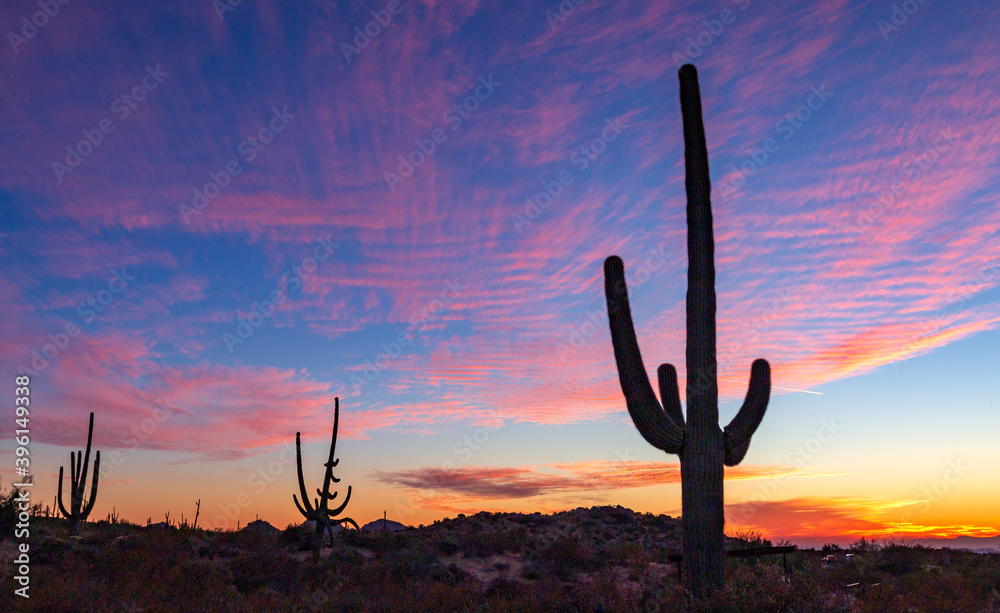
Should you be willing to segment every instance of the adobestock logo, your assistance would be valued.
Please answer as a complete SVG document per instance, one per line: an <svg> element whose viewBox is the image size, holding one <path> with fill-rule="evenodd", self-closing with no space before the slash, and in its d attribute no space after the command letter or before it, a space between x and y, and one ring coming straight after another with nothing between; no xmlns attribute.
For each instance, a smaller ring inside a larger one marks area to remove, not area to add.
<svg viewBox="0 0 1000 613"><path fill-rule="evenodd" d="M899 31L901 27L909 21L910 17L917 13L921 6L927 3L927 0L905 0L900 4L892 3L892 9L888 21L884 19L879 19L876 24L884 40L888 41L891 34Z"/></svg>
<svg viewBox="0 0 1000 613"><path fill-rule="evenodd" d="M40 0L36 3L42 10L37 12L32 15L30 21L28 17L23 17L21 21L21 36L12 31L8 32L8 39L16 55L20 51L19 47L27 44L30 40L35 38L38 34L40 29L46 26L53 17L59 13L60 7L69 4L70 0Z"/></svg>
<svg viewBox="0 0 1000 613"><path fill-rule="evenodd" d="M326 261L339 244L331 242L330 237L326 239L319 239L312 255L306 257L299 263L289 268L279 279L280 287L273 290L268 297L260 301L253 301L251 311L245 318L237 314L236 318L237 324L234 334L228 332L224 333L222 338L231 354L236 346L244 343L252 335L255 330L263 325L265 319L271 317L279 306L287 300L286 290L294 291L302 287L304 279L316 271L320 263Z"/></svg>
<svg viewBox="0 0 1000 613"><path fill-rule="evenodd" d="M105 141L105 136L111 134L116 128L112 119L105 117L100 120L95 128L81 130L85 140L79 141L75 146L69 145L65 146L66 154L64 159L65 163L58 161L53 161L51 165L56 178L60 183L64 181L64 176L73 172L82 164L83 159L88 157ZM119 120L124 120L145 101L151 91L155 90L170 74L161 70L158 63L155 68L147 66L145 75L135 87L116 98L110 105L109 109L118 116Z"/></svg>
<svg viewBox="0 0 1000 613"><path fill-rule="evenodd" d="M609 310L605 301L600 308L587 312L586 317L583 322L573 326L568 337L568 342L560 342L555 345L562 363L566 362L568 356L585 344L590 337L600 329L606 330L608 325ZM633 295L636 290L652 278L652 273L661 270L670 256L665 244L649 250L643 263L627 272L625 282L628 289Z"/></svg>
<svg viewBox="0 0 1000 613"><path fill-rule="evenodd" d="M511 219L517 233L521 234L524 228L540 216L543 211L563 194L566 188L575 181L574 169L567 168L557 173L553 181L541 180L542 191L527 199L521 213L512 213ZM605 126L598 136L573 149L569 157L569 162L581 173L586 170L608 149L608 145L619 137L627 126L621 117L605 119Z"/></svg>
<svg viewBox="0 0 1000 613"><path fill-rule="evenodd" d="M354 56L358 56L379 34L391 24L394 16L400 14L405 7L400 0L390 0L383 9L370 11L372 19L365 24L363 28L355 26L354 31L353 45L347 42L341 42L340 47L347 63L351 63Z"/></svg>
<svg viewBox="0 0 1000 613"><path fill-rule="evenodd" d="M106 307L111 304L115 297L123 292L136 277L127 273L124 267L120 269L112 269L111 276L106 289L101 289L94 293L88 293L85 301L78 304L75 311L86 325L95 320L98 313L103 313ZM69 347L71 339L79 336L82 330L81 326L72 321L66 321L62 332L47 333L47 337L52 342L44 344L40 349L33 350L33 356L29 362L30 368L22 364L18 365L18 373L22 375L36 375L43 370L63 352Z"/></svg>
<svg viewBox="0 0 1000 613"><path fill-rule="evenodd" d="M191 201L178 203L178 209L185 223L189 224L192 216L200 214L214 198L218 197L234 178L242 173L243 168L238 160L234 158L228 161L221 170L208 173L210 180L201 188L193 187ZM275 140L276 136L289 126L296 115L289 113L287 105L280 109L273 107L270 120L254 134L242 140L237 147L237 152L249 163L256 159L259 153Z"/></svg>
<svg viewBox="0 0 1000 613"><path fill-rule="evenodd" d="M724 165L727 174L713 185L713 193L717 192L720 197L727 197L737 192L746 182L747 178L759 172L780 149L781 143L774 137L765 139L758 147L747 151L744 159L738 167L731 164ZM775 122L774 130L782 135L784 141L788 141L823 107L833 94L825 89L825 83L817 87L811 86L805 102L792 111L786 113Z"/></svg>
<svg viewBox="0 0 1000 613"><path fill-rule="evenodd" d="M416 146L406 157L399 155L396 172L384 171L384 177L391 192L396 190L396 186L414 175L415 171L427 161L437 151L438 146L448 141L448 135L441 126L432 129L428 137L413 140ZM460 128L464 120L468 120L474 112L480 108L482 102L486 101L503 82L494 81L492 73L487 77L479 76L476 82L470 85L469 94L464 100L456 103L442 114L442 121L456 131Z"/></svg>
<svg viewBox="0 0 1000 613"><path fill-rule="evenodd" d="M818 454L824 446L833 440L845 425L836 422L834 416L828 419L822 419L815 435L806 440L804 444L798 445L786 455L785 462L793 468L798 469L804 468L810 460ZM786 473L761 482L758 486L758 491L751 496L750 500L741 505L738 512L740 519L747 521L754 517L763 505L767 502L775 499L778 492L787 482L792 475Z"/></svg>
<svg viewBox="0 0 1000 613"><path fill-rule="evenodd" d="M672 56L678 69L684 64L691 63L696 58L700 57L723 33L727 26L734 23L738 14L729 9L723 9L718 14L717 18L702 21L704 28L695 37L689 36L685 40L689 43L683 54L675 52ZM732 0L732 4L739 4L739 11L744 11L750 6L750 0Z"/></svg>
<svg viewBox="0 0 1000 613"><path fill-rule="evenodd" d="M352 373L350 378L351 395L357 395L365 385L373 384L380 376L382 372L391 366L413 342L414 338L413 331L422 329L426 325L442 319L446 309L468 286L460 283L456 280L446 279L439 298L435 298L422 308L414 311L410 314L408 328L399 333L395 340L379 343L381 351L372 359L366 359L363 365L356 366L351 370L361 370L362 376Z"/></svg>

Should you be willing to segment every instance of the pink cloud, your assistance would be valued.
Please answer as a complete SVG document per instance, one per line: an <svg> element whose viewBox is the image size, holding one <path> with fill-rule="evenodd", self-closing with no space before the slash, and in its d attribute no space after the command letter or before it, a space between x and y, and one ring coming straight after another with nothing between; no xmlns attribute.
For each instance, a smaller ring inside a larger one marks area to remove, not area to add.
<svg viewBox="0 0 1000 613"><path fill-rule="evenodd" d="M481 467L465 466L448 469L442 468L428 468L392 471L374 471L375 482L405 489L426 490L473 499L500 500L558 494L566 491L611 490L653 486L680 482L680 466L676 463L625 461L619 462L592 461L525 467ZM796 471L778 467L737 467L726 470L726 479L753 479L792 473Z"/></svg>

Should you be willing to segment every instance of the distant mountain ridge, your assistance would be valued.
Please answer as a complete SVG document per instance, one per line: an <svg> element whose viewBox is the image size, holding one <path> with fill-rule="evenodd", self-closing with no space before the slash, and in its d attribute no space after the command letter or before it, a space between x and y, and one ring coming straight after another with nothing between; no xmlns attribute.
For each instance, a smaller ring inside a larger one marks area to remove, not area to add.
<svg viewBox="0 0 1000 613"><path fill-rule="evenodd" d="M937 548L970 549L978 553L996 553L1000 548L1000 535L990 537L980 537L962 536L950 539L917 539L916 543L930 547Z"/></svg>

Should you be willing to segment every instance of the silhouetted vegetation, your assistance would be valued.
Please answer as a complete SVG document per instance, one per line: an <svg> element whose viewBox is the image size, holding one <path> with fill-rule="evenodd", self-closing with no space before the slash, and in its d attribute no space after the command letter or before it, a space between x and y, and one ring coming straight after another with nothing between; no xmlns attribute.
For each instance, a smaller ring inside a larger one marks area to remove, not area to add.
<svg viewBox="0 0 1000 613"><path fill-rule="evenodd" d="M52 613L86 611L262 611L323 612L327 611L590 612L867 612L941 611L1000 612L1000 555L868 542L850 558L838 550L836 563L824 563L822 551L808 550L791 553L787 576L779 563L763 560L753 565L732 559L726 561L726 588L698 604L688 599L667 554L679 551L680 520L609 507L595 507L550 515L480 514L393 533L349 531L318 557L299 547L312 531L293 526L275 534L249 530L225 532L147 528L122 521L92 523L80 539L69 539L65 521L32 517L32 598L18 609ZM0 580L0 610L12 610L13 578L7 571ZM757 532L727 539L727 549L769 541ZM7 543L0 556L7 569L14 554Z"/></svg>
<svg viewBox="0 0 1000 613"><path fill-rule="evenodd" d="M339 459L334 459L339 421L339 398L335 398L335 415L328 461L324 465L326 469L322 490L316 489L318 496L311 505L304 481L301 450L300 433L296 432L296 456L299 488L302 499L301 503L293 493L293 500L297 508L307 521L315 522L316 547L319 547L324 531L330 534L330 546L333 547L333 526L349 523L357 530L361 529L351 517L336 517L344 511L350 500L352 489L349 485L343 501L338 507L331 509L328 504L335 500L340 492L331 492L331 485L341 481L335 477L333 470L339 463Z"/></svg>
<svg viewBox="0 0 1000 613"><path fill-rule="evenodd" d="M86 481L88 474L94 423L94 413L90 412L89 425L86 449L86 455L81 457L82 451L77 451L75 456L71 451L70 476L71 483L70 494L70 507L68 511L63 501L63 485L64 467L60 466L57 498L59 510L67 520L71 535L78 536L80 523L87 520L95 504L98 490L100 463L100 451L96 452L90 498L85 498Z"/></svg>

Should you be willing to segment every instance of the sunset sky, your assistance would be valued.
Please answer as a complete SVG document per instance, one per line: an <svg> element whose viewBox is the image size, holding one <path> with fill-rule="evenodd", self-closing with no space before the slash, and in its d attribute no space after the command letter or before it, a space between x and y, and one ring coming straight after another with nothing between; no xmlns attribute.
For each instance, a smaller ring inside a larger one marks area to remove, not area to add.
<svg viewBox="0 0 1000 613"><path fill-rule="evenodd" d="M683 152L677 68L691 61L699 70L712 177L717 266L720 421L726 425L741 404L753 359L764 357L773 365L773 397L742 465L726 470L727 531L749 528L806 546L868 538L939 538L1000 536L1000 206L1000 47L997 2L784 2L778 8L756 0L499 2L204 0L166 3L54 2L15 0L0 7L0 348L5 429L0 436L0 478L15 482L14 376L31 375L31 454L35 501L52 504L59 470L86 441L88 414L93 410L102 474L92 521L115 511L132 522L192 517L201 499L200 525L233 528L259 517L279 527L297 521L294 434L301 430L307 488L321 487L336 397L341 401L338 475L353 491L346 514L361 523L387 516L414 525L477 510L546 512L609 504L677 516L681 507L678 459L647 445L632 424L618 383L604 304L602 261L614 253L624 258L639 341L650 375L662 361L676 365L684 389L686 242Z"/></svg>

